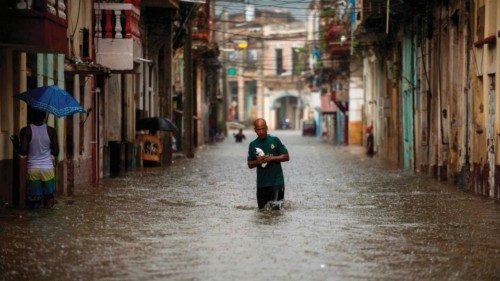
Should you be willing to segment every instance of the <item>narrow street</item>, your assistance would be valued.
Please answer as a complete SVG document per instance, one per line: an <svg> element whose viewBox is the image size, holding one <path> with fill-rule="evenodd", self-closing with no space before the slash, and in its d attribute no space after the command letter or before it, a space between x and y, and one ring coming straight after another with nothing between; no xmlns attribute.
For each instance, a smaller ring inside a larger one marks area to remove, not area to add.
<svg viewBox="0 0 500 281"><path fill-rule="evenodd" d="M176 159L172 167L165 170L151 168L129 174L124 178L107 179L94 191L69 197L59 197L55 209L28 211L0 218L0 280L300 280L500 280L500 205L494 200L462 192L423 176L416 176L388 167L377 158L366 158L359 147L334 147L311 137L303 137L296 131L276 131L290 152L291 161L283 164L286 186L284 211L257 211L255 196L255 170L249 170L246 164L247 145L256 135L248 129L246 143L235 143L232 137L219 144L202 147L192 160Z"/></svg>

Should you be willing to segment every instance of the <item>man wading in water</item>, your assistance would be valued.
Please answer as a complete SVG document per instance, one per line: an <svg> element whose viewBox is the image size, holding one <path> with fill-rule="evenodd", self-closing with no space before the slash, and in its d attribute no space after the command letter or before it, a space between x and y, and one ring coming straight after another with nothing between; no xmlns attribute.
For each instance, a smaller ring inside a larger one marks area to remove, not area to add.
<svg viewBox="0 0 500 281"><path fill-rule="evenodd" d="M254 121L254 129L258 137L250 143L248 152L247 163L250 169L257 167L257 201L259 209L265 208L266 203L270 202L271 209L281 209L285 189L283 171L282 172L281 162L289 161L289 157L287 149L282 143L279 138L267 134L268 128L265 120L261 118Z"/></svg>

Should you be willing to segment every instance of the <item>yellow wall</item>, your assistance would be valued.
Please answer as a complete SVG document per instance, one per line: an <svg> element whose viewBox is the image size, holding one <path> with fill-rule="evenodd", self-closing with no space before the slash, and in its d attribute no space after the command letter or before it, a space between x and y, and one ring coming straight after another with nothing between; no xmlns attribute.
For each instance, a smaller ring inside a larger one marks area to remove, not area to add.
<svg viewBox="0 0 500 281"><path fill-rule="evenodd" d="M350 145L362 145L363 143L363 126L362 121L351 121L353 122L349 122L349 137L348 141Z"/></svg>

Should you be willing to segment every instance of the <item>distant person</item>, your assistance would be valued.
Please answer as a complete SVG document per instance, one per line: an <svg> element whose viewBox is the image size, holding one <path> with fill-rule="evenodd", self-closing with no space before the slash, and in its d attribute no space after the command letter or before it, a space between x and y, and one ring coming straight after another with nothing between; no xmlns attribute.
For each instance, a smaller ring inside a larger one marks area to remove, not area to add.
<svg viewBox="0 0 500 281"><path fill-rule="evenodd" d="M369 125L371 126L367 126L365 130L366 130L367 135L366 148L366 154L371 157L375 154L374 149L374 141L373 130L373 126Z"/></svg>
<svg viewBox="0 0 500 281"><path fill-rule="evenodd" d="M243 130L241 129L240 128L238 134L233 134L236 142L242 142L245 138L246 140L246 136L243 134Z"/></svg>
<svg viewBox="0 0 500 281"><path fill-rule="evenodd" d="M282 120L281 123L281 129L291 129L290 119L288 118L286 118Z"/></svg>
<svg viewBox="0 0 500 281"><path fill-rule="evenodd" d="M57 134L55 128L46 125L47 113L30 107L30 121L29 125L21 129L20 134L20 154L27 157L27 205L32 208L42 204L46 208L52 208L55 202L54 195L56 184L54 161L53 157L56 158L59 153Z"/></svg>
<svg viewBox="0 0 500 281"><path fill-rule="evenodd" d="M255 120L254 127L257 137L249 145L247 160L248 167L251 169L257 167L257 203L259 209L263 209L268 202L272 209L281 209L285 190L284 179L281 162L289 161L289 155L287 149L282 143L278 137L267 135L268 128L265 120L261 118Z"/></svg>
<svg viewBox="0 0 500 281"><path fill-rule="evenodd" d="M217 142L221 142L223 141L225 137L221 130L218 130L216 134L215 135L215 141Z"/></svg>

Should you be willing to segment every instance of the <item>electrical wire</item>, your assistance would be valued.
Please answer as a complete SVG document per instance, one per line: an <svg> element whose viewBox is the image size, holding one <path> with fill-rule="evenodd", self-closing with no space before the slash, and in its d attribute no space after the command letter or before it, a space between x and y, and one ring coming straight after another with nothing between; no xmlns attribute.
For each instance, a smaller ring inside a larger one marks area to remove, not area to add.
<svg viewBox="0 0 500 281"><path fill-rule="evenodd" d="M310 5L306 5L303 7L298 7L294 4L300 3L298 4L309 4L309 0L304 2L281 2L281 5L277 5L257 3L248 3L252 5L257 8L262 7L267 8L271 8L289 10L311 10L307 7ZM348 6L342 6L334 4L325 8L334 9L345 10L346 12L355 10L360 11L365 8L358 8L347 5ZM241 10L245 10L246 4L245 6L240 3L236 3L236 5L222 4L217 4L216 2L216 7L223 7L237 11ZM273 2L276 3L276 1Z"/></svg>
<svg viewBox="0 0 500 281"><path fill-rule="evenodd" d="M258 61L250 62L242 60L234 61L219 58L219 61L227 65L228 66L237 67L241 67L246 68L244 67L253 68L258 68L266 70L277 70L277 68L275 67L263 66L265 65L269 65L273 64L277 61L276 60L272 60L261 62L263 61ZM326 61L336 63L344 63L351 62L351 60L347 59L321 59L317 61ZM304 61L300 61L304 65L308 65L309 63ZM293 61L290 66L293 68Z"/></svg>
<svg viewBox="0 0 500 281"><path fill-rule="evenodd" d="M70 37L71 38L73 38L75 33L76 33L76 30L78 26L79 20L81 9L81 1L83 0L79 0L78 9L77 17L74 29Z"/></svg>
<svg viewBox="0 0 500 281"><path fill-rule="evenodd" d="M187 22L191 16L192 13L197 6L196 4L192 4L191 8L188 14L183 23L179 29L180 30L184 29ZM172 42L176 42L178 38L181 33L182 32L178 32Z"/></svg>
<svg viewBox="0 0 500 281"><path fill-rule="evenodd" d="M209 30L223 34L226 34L233 35L232 37L221 42L218 43L220 44L224 44L222 43L230 42L230 40L237 39L236 37L240 34L242 38L248 38L260 40L271 41L277 40L282 41L297 41L312 42L325 41L321 38L315 39L307 39L295 38L298 37L307 37L305 36L295 35L291 34L287 36L284 38L275 38L260 36L251 35L245 34L241 32L240 33L226 32L219 29L209 29ZM356 37L348 34L342 35L347 39L352 39ZM314 32L313 34L321 33L321 31L319 32ZM306 31L302 31L301 33L306 33ZM247 32L247 29L243 31Z"/></svg>

